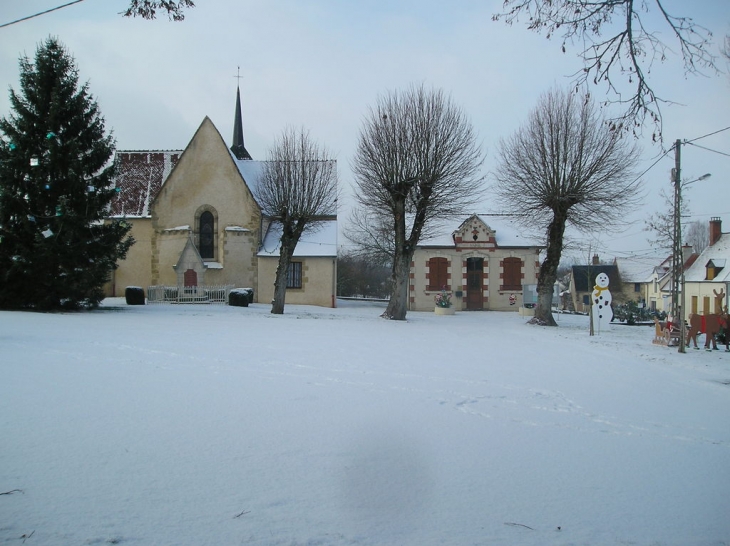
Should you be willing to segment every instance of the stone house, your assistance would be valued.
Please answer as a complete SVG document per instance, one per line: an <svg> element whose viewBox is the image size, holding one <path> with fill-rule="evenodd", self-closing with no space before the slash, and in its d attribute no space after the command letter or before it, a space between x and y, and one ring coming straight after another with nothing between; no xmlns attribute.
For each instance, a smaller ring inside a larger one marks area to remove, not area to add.
<svg viewBox="0 0 730 546"><path fill-rule="evenodd" d="M458 310L488 310L517 311L522 302L523 285L536 284L539 267L539 253L543 247L525 235L505 217L499 219L500 223L495 229L487 224L481 216L474 214L464 221L452 232L445 231L417 245L410 268L409 309L416 311L433 311L435 304L435 297L443 289L451 293L454 307Z"/></svg>

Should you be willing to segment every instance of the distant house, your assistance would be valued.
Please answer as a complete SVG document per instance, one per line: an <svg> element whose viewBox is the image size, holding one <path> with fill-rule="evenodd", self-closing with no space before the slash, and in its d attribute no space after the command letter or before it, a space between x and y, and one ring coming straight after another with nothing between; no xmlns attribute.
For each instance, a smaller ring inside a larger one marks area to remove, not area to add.
<svg viewBox="0 0 730 546"><path fill-rule="evenodd" d="M691 313L704 315L716 313L720 311L719 307L728 307L730 288L730 233L722 233L722 223L721 218L715 217L710 220L709 227L710 234L709 245L685 272L685 319Z"/></svg>
<svg viewBox="0 0 730 546"><path fill-rule="evenodd" d="M614 302L619 302L623 300L622 291L622 284L617 265L612 265L600 264L599 256L594 254L591 265L579 266L572 266L571 270L570 285L570 292L574 310L581 313L589 313L591 305L591 295L594 289L596 276L602 273L608 274L609 280L609 288Z"/></svg>
<svg viewBox="0 0 730 546"><path fill-rule="evenodd" d="M107 295L120 295L126 286L138 286L195 284L253 288L256 301L269 303L273 298L275 274L278 263L280 223L264 214L257 199L258 182L265 162L252 160L244 145L240 111L240 94L237 95L233 145L229 148L210 119L204 119L184 151L121 151L117 153L116 198L112 204L108 218L122 220L132 225L131 233L136 242L119 265L106 289ZM305 232L296 248L288 273L286 303L334 306L336 293L337 217L321 218L320 230Z"/></svg>
<svg viewBox="0 0 730 546"><path fill-rule="evenodd" d="M539 253L542 248L538 243L526 236L506 217L500 217L493 227L486 223L483 217L472 215L452 231L445 231L417 245L410 270L410 289L409 309L419 311L434 310L434 297L443 289L453 293L453 304L459 310L508 310L517 311L521 304L525 284L536 284L539 267Z"/></svg>
<svg viewBox="0 0 730 546"><path fill-rule="evenodd" d="M648 308L655 311L668 311L671 302L672 276L671 272L672 264L672 255L664 258L660 256L636 256L624 258L615 258L614 263L618 268L622 286L621 291L625 302L631 300L644 305ZM683 250L684 263L685 270L695 261L698 255L692 251L692 245L684 245Z"/></svg>
<svg viewBox="0 0 730 546"><path fill-rule="evenodd" d="M625 258L614 258L614 264L618 268L621 281L621 288L616 287L615 291L623 293L624 301L632 300L640 304L647 304L649 297L650 287L655 269L661 258L657 257L627 257Z"/></svg>

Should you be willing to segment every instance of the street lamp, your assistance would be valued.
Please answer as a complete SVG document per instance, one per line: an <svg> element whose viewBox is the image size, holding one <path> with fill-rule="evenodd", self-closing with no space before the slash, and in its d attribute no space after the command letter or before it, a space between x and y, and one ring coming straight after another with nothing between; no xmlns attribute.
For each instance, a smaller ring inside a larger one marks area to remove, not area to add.
<svg viewBox="0 0 730 546"><path fill-rule="evenodd" d="M681 190L683 186L687 186L695 182L708 179L711 175L709 172L696 179L682 183L680 180L680 171L678 167L672 170L675 187L674 222L674 242L673 263L674 267L673 276L673 309L676 321L678 316L679 324L679 345L678 352L685 353L685 322L684 318L685 302L685 280L683 248L681 230ZM677 290L681 290L679 298Z"/></svg>

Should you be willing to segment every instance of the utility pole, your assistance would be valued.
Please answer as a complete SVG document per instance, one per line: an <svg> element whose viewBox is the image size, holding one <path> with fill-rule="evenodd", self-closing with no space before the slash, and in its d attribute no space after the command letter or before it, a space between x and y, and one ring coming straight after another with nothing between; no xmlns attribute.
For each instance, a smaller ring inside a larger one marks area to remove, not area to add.
<svg viewBox="0 0 730 546"><path fill-rule="evenodd" d="M681 139L675 140L675 167L673 170L673 178L675 194L674 197L674 226L673 277L672 306L675 322L679 320L679 345L678 352L685 353L685 340L684 301L684 265L681 224Z"/></svg>

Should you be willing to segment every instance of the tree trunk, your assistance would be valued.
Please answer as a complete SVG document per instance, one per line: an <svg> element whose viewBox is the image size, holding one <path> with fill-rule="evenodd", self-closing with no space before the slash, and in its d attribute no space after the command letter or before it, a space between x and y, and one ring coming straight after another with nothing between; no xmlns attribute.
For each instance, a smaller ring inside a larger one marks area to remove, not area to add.
<svg viewBox="0 0 730 546"><path fill-rule="evenodd" d="M282 241L274 288L274 299L272 303L271 314L283 314L284 310L287 285L287 273L296 242L286 241Z"/></svg>
<svg viewBox="0 0 730 546"><path fill-rule="evenodd" d="M392 289L390 299L386 311L380 316L393 320L405 320L406 316L409 292L409 280L411 253L406 251L401 251L396 253L392 271Z"/></svg>
<svg viewBox="0 0 730 546"><path fill-rule="evenodd" d="M395 249L393 259L391 296L386 311L380 316L393 320L405 320L407 311L409 277L410 263L412 255L412 251L406 239L405 206L405 196L399 202L395 203L394 226L394 243Z"/></svg>
<svg viewBox="0 0 730 546"><path fill-rule="evenodd" d="M554 286L557 279L557 273L562 253L567 214L556 212L548 228L548 242L546 250L546 256L540 267L537 286L538 300L534 318L529 322L536 324L550 326L558 326L552 314L552 301Z"/></svg>

